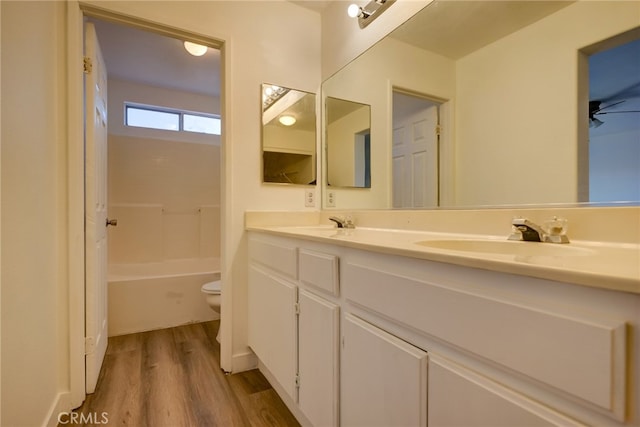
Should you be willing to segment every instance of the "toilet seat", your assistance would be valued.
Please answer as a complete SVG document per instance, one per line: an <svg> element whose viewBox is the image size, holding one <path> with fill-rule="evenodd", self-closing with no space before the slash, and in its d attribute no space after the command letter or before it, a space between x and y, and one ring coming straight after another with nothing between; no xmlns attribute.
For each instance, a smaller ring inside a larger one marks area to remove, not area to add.
<svg viewBox="0 0 640 427"><path fill-rule="evenodd" d="M220 280L216 280L216 281L209 282L204 284L201 288L202 292L209 294L220 294L221 292L221 284Z"/></svg>

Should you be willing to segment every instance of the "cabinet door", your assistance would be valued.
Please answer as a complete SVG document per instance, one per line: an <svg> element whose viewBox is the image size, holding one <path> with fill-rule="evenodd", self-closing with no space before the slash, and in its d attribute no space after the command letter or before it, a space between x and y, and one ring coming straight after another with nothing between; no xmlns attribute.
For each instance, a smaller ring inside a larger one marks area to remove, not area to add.
<svg viewBox="0 0 640 427"><path fill-rule="evenodd" d="M338 306L305 290L299 290L299 297L299 392L299 407L305 415L314 426L329 426L338 424L338 376L339 310Z"/></svg>
<svg viewBox="0 0 640 427"><path fill-rule="evenodd" d="M341 374L341 426L426 426L427 411L427 353L348 313L344 318Z"/></svg>
<svg viewBox="0 0 640 427"><path fill-rule="evenodd" d="M257 266L251 264L249 274L248 297L248 321L249 325L248 336L249 344L260 360L285 390L291 398L295 400L296 348L296 319L295 308L297 289L296 285L269 273Z"/></svg>
<svg viewBox="0 0 640 427"><path fill-rule="evenodd" d="M428 419L430 427L447 426L463 426L467 427L482 426L502 427L523 426L575 426L580 424L522 395L468 369L448 360L432 354L429 362Z"/></svg>

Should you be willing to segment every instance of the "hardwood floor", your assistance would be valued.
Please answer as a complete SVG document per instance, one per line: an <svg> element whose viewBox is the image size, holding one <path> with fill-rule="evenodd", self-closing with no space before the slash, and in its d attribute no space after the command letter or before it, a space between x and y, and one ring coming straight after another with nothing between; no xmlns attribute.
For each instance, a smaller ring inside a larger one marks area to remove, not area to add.
<svg viewBox="0 0 640 427"><path fill-rule="evenodd" d="M74 411L85 415L84 420L97 423L84 425L106 425L101 420L101 414L105 412L109 425L145 427L150 426L299 426L297 422L259 370L254 370L226 376L219 367L219 345L215 338L220 321L213 321L148 332L109 338L109 344L95 393L88 396L82 407Z"/></svg>

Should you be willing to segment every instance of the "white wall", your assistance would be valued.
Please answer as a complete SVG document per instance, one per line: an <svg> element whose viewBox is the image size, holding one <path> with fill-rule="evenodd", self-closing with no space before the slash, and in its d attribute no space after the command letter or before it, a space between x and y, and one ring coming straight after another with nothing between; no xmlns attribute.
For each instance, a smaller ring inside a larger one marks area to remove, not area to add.
<svg viewBox="0 0 640 427"><path fill-rule="evenodd" d="M640 2L576 2L558 12L457 61L456 145L457 153L457 206L470 206L500 204L565 203L578 201L578 126L586 126L586 113L581 122L578 116L579 73L578 50L640 25ZM493 121L499 121L499 126L486 126ZM526 40L537 40L533 44Z"/></svg>
<svg viewBox="0 0 640 427"><path fill-rule="evenodd" d="M64 38L64 8L62 3L48 2L18 2L2 1L0 5L2 12L2 61L1 111L2 115L2 242L2 265L1 270L2 292L1 322L2 326L2 417L0 425L45 425L59 402L59 394L69 389L67 278L66 202L65 63Z"/></svg>

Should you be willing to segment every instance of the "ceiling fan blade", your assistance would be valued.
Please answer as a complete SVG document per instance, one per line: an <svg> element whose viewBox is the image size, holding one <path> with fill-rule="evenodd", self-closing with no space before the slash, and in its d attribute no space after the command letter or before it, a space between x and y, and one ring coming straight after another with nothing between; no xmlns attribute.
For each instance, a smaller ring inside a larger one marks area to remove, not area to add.
<svg viewBox="0 0 640 427"><path fill-rule="evenodd" d="M622 89L615 93L605 98L601 98L601 102L610 102L622 98L631 98L637 96L640 92L640 82L636 82L627 87Z"/></svg>
<svg viewBox="0 0 640 427"><path fill-rule="evenodd" d="M627 111L623 111L607 112L600 112L594 113L594 115L613 114L632 113L640 113L640 110L631 110Z"/></svg>
<svg viewBox="0 0 640 427"><path fill-rule="evenodd" d="M614 106L622 103L626 101L624 100L622 100L602 107L598 106L604 101L600 101L599 100L600 104L598 104L597 109L591 112L592 114L596 114L605 109L607 109ZM596 101L591 101L594 102L598 102Z"/></svg>

